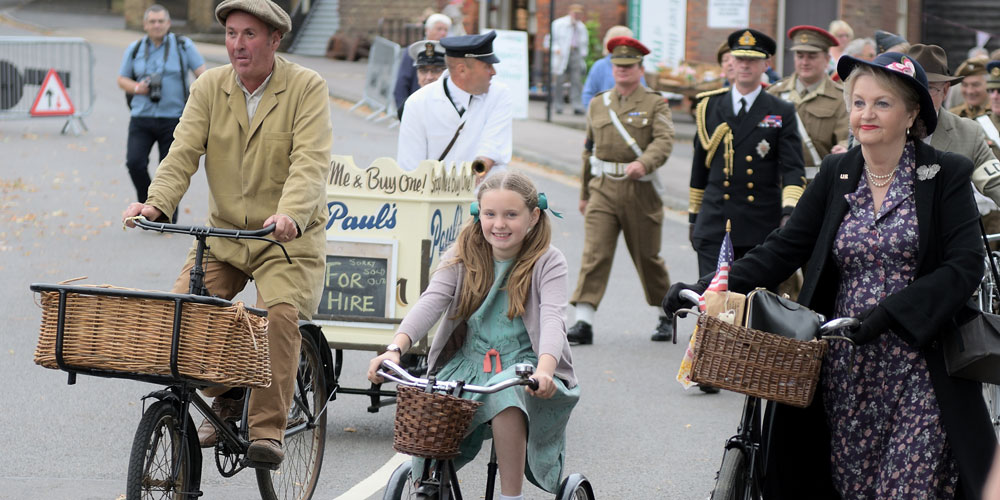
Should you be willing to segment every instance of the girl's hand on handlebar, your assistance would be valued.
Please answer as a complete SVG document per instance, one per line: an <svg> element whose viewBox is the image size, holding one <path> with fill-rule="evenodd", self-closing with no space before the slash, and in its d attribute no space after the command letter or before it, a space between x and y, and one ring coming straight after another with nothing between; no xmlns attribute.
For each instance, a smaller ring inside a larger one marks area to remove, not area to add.
<svg viewBox="0 0 1000 500"><path fill-rule="evenodd" d="M380 384L384 382L384 378L378 375L377 373L381 366L382 361L387 359L397 364L400 364L400 353L393 351L388 351L374 358L370 362L367 377L369 381L376 384Z"/></svg>
<svg viewBox="0 0 1000 500"><path fill-rule="evenodd" d="M525 386L525 389L530 395L544 399L552 398L556 391L556 387L552 375L543 371L537 371L529 378L536 381L538 385L538 388L533 390L530 386Z"/></svg>
<svg viewBox="0 0 1000 500"><path fill-rule="evenodd" d="M153 206L137 202L132 202L122 214L122 218L125 225L131 228L135 228L135 223L129 219L133 217L141 215L150 221L156 221L163 217L163 214L160 210Z"/></svg>

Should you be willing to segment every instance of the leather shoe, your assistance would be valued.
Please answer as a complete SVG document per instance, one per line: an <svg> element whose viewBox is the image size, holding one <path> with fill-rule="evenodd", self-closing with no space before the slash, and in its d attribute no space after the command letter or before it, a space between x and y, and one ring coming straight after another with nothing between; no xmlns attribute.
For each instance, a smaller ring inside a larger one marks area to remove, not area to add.
<svg viewBox="0 0 1000 500"><path fill-rule="evenodd" d="M593 338L593 333L591 324L581 321L577 321L569 330L567 333L567 339L571 345L577 345L592 344Z"/></svg>
<svg viewBox="0 0 1000 500"><path fill-rule="evenodd" d="M247 450L247 460L254 462L272 464L279 464L283 461L284 453L280 442L272 439L259 439L253 441L249 446Z"/></svg>
<svg viewBox="0 0 1000 500"><path fill-rule="evenodd" d="M235 422L239 420L242 415L242 411L244 399L243 397L236 399L219 396L214 398L211 408L224 422ZM215 426L206 419L199 425L198 430L199 443L202 448L212 447L216 444L218 437Z"/></svg>
<svg viewBox="0 0 1000 500"><path fill-rule="evenodd" d="M668 341L672 339L672 332L673 325L672 318L668 316L660 316L658 323L651 337L651 341Z"/></svg>

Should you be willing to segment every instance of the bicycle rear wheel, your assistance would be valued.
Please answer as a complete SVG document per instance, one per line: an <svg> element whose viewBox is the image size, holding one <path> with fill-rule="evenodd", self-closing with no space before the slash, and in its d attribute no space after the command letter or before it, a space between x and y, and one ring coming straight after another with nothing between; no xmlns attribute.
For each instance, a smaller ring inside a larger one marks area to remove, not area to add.
<svg viewBox="0 0 1000 500"><path fill-rule="evenodd" d="M326 436L326 413L317 416L318 412L323 409L327 399L326 379L317 347L308 335L302 334L299 365L296 377L296 385L283 445L285 457L277 470L256 469L258 484L263 500L309 500L313 495L322 465Z"/></svg>
<svg viewBox="0 0 1000 500"><path fill-rule="evenodd" d="M135 434L129 460L126 490L126 500L155 499L186 500L199 498L200 471L195 470L196 462L193 457L194 453L200 453L197 440L197 432L190 418L181 415L175 403L171 401L161 400L152 404L144 413ZM182 443L182 425L187 425L187 443ZM172 475L176 469L176 478Z"/></svg>
<svg viewBox="0 0 1000 500"><path fill-rule="evenodd" d="M412 461L405 461L396 468L388 480L383 496L383 500L407 500L411 498L413 491L414 481L411 477Z"/></svg>
<svg viewBox="0 0 1000 500"><path fill-rule="evenodd" d="M587 479L581 474L575 473L568 476L561 484L556 496L557 500L594 500L595 496L591 485Z"/></svg>
<svg viewBox="0 0 1000 500"><path fill-rule="evenodd" d="M725 450L721 467L718 473L715 487L710 496L710 500L743 500L745 496L745 490L749 488L747 470L747 454L742 448L735 446Z"/></svg>

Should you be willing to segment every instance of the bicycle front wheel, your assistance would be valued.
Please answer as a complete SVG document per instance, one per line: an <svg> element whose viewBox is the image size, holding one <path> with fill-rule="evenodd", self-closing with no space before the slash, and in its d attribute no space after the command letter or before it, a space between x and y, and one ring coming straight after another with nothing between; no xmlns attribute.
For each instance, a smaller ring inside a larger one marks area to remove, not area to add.
<svg viewBox="0 0 1000 500"><path fill-rule="evenodd" d="M749 487L747 473L747 454L741 447L732 447L725 450L721 467L718 473L715 487L711 495L710 500L744 500L746 491Z"/></svg>
<svg viewBox="0 0 1000 500"><path fill-rule="evenodd" d="M292 405L289 412L283 446L285 457L277 470L256 469L259 489L264 500L307 500L312 497L321 470L326 438L326 413L317 414L323 409L327 399L326 380L317 347L307 334L301 338L300 356Z"/></svg>
<svg viewBox="0 0 1000 500"><path fill-rule="evenodd" d="M144 413L135 434L131 451L127 477L126 500L164 499L177 500L197 499L200 495L198 480L199 474L194 469L193 453L200 453L197 443L197 432L188 417L181 415L176 405L171 401L161 400L151 405ZM182 443L182 427L186 422L188 442Z"/></svg>
<svg viewBox="0 0 1000 500"><path fill-rule="evenodd" d="M407 500L412 497L414 481L411 477L412 461L408 460L399 465L394 471L388 481L383 496L383 500Z"/></svg>
<svg viewBox="0 0 1000 500"><path fill-rule="evenodd" d="M589 482L582 474L574 473L567 477L560 486L556 496L557 500L594 500L595 498L592 487Z"/></svg>

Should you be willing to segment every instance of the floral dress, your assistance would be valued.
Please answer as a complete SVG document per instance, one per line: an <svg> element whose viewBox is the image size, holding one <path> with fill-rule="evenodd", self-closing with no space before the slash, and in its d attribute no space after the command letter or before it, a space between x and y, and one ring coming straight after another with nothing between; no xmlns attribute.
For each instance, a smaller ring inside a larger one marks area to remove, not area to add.
<svg viewBox="0 0 1000 500"><path fill-rule="evenodd" d="M822 368L823 401L831 436L832 458L831 468L835 486L843 498L905 498L954 499L958 477L958 468L946 438L925 357L890 330L868 345L853 346L843 341L832 340ZM857 316L908 285L915 278L918 243L918 227L914 194L914 146L907 142L896 175L877 214L866 176L862 177L856 190L844 196L850 206L835 239L833 252L841 277L835 310L838 317Z"/></svg>
<svg viewBox="0 0 1000 500"><path fill-rule="evenodd" d="M578 385L571 389L567 388L562 380L553 377L557 389L552 398L544 399L529 395L523 387L514 387L492 394L465 393L463 396L483 403L477 410L470 425L470 430L460 445L460 456L453 460L458 469L476 457L486 439L492 438L492 428L486 424L502 411L511 407L518 407L525 414L528 436L525 475L535 485L549 492L555 492L558 488L564 462L565 430L571 411L578 401L580 389ZM495 281L483 303L467 321L468 331L466 340L455 356L444 365L436 375L439 380L460 380L477 385L491 385L517 376L514 370L516 364L527 363L537 367L537 356L533 350L528 333L520 316L508 319L508 296L506 290L506 282L514 259L495 262L494 273ZM413 471L423 470L422 459L415 459Z"/></svg>

